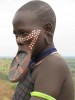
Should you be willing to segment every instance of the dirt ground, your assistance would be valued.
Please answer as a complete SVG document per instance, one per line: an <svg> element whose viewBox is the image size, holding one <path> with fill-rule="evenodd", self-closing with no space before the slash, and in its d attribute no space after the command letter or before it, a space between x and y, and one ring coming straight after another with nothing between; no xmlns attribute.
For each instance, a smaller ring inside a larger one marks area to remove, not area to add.
<svg viewBox="0 0 75 100"><path fill-rule="evenodd" d="M11 89L11 87L7 81L3 80L0 79L0 100L11 100L12 96L14 92L15 91Z"/></svg>

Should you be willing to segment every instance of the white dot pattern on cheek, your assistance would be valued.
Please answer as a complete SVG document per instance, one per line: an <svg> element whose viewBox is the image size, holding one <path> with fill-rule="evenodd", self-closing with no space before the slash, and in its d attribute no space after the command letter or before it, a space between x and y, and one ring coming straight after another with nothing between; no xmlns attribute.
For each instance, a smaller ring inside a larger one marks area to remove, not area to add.
<svg viewBox="0 0 75 100"><path fill-rule="evenodd" d="M30 44L29 47L31 49L32 49L36 42L41 31L42 30L37 29L39 30L33 30L32 33L27 36L23 38L22 36L22 38L20 37L17 38L17 41L20 42L24 42L29 40L33 38L33 39Z"/></svg>

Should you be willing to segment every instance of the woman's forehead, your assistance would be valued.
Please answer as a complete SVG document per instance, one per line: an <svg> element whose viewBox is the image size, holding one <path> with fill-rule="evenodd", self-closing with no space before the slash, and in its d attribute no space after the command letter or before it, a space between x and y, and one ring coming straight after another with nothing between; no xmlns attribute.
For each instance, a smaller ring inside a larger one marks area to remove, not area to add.
<svg viewBox="0 0 75 100"><path fill-rule="evenodd" d="M36 14L33 13L29 11L18 11L15 15L13 19L13 25L17 23L24 23L22 24L26 23L24 24L28 23L29 23L29 24L38 22L38 18L37 18Z"/></svg>

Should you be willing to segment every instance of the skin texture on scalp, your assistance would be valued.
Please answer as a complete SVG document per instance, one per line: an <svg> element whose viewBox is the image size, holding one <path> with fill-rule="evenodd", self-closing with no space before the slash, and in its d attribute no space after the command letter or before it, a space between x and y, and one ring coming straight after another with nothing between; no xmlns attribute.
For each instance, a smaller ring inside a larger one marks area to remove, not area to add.
<svg viewBox="0 0 75 100"><path fill-rule="evenodd" d="M31 1L22 6L16 13L13 20L13 30L17 40L19 36L22 38L29 35L33 30L37 30L37 29L41 30L40 34L34 47L31 51L32 57L34 57L38 55L39 53L43 52L49 48L54 48L53 36L55 28L56 22L56 17L54 12L50 5L42 1L37 0L35 1ZM56 53L55 54L49 55L38 65L32 69L31 77L34 82L34 91L37 91L42 92L51 96L52 96L58 100L74 100L74 87L72 77L69 68L68 64L66 63L64 59L60 54ZM30 41L29 41L21 43L21 41L20 41L16 43L18 44L18 47L22 50L26 50L26 46L30 46L28 45L32 42ZM35 97L31 97L30 100L43 100L43 99Z"/></svg>
<svg viewBox="0 0 75 100"><path fill-rule="evenodd" d="M18 11L24 11L28 10L36 15L39 20L41 25L43 25L47 23L47 22L51 24L51 28L52 34L54 32L56 23L56 17L55 13L50 5L43 1L39 1L35 0L37 1L31 1L22 6Z"/></svg>

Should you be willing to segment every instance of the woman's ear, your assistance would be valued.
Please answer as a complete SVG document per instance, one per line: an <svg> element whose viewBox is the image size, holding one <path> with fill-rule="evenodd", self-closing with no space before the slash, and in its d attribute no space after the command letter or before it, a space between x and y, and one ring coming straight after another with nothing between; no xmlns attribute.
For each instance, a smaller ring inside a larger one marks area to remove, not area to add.
<svg viewBox="0 0 75 100"><path fill-rule="evenodd" d="M51 44L52 40L53 42L52 36L53 38L52 31L52 25L50 23L46 23L48 24L45 24L44 28L45 32L45 39L47 43L47 44Z"/></svg>
<svg viewBox="0 0 75 100"><path fill-rule="evenodd" d="M45 31L50 32L52 32L52 27L51 23L47 22L44 26Z"/></svg>

